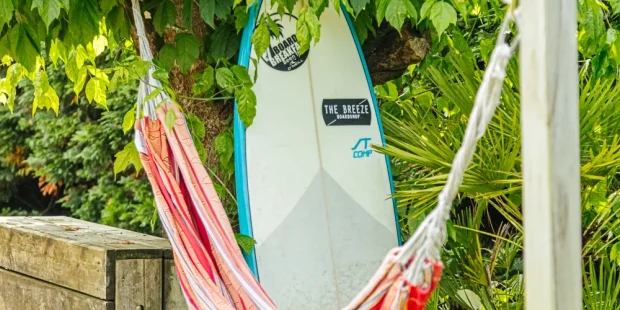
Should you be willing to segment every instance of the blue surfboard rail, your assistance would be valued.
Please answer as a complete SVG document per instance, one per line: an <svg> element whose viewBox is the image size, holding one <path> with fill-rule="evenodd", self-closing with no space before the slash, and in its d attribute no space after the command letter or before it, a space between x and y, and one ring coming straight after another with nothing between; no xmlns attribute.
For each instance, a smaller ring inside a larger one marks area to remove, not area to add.
<svg viewBox="0 0 620 310"><path fill-rule="evenodd" d="M235 99L233 124L234 138L235 179L237 201L238 205L238 214L240 233L252 237L253 236L247 177L246 144L246 129L244 124L240 118L238 112L237 102ZM257 16L263 0L260 0L249 8L248 22L243 32L240 49L238 57L238 64L245 67L249 66L252 45L251 40L255 27ZM250 253L243 252L246 262L256 278L259 279L256 258L256 253L253 247Z"/></svg>
<svg viewBox="0 0 620 310"><path fill-rule="evenodd" d="M239 224L241 233L248 236L253 237L250 204L247 177L246 144L245 126L239 117L237 109L237 103L235 100L234 123L234 146L236 195L238 204ZM361 46L350 15L342 4L341 10L345 17L350 31L355 43L363 68L377 117L377 124L379 128L382 144L386 145L383 127L380 116L378 103L375 94L369 71L363 54ZM250 6L248 23L244 29L238 59L238 64L242 66L248 67L250 59L251 49L251 38L253 34L259 10L262 4L262 0ZM253 248L249 254L244 252L244 258L257 279L259 279L257 265L255 248ZM392 198L395 217L395 221L398 245L402 245L402 237L400 233L400 226L396 199ZM387 169L391 192L392 196L394 193L394 185L389 157L384 155Z"/></svg>

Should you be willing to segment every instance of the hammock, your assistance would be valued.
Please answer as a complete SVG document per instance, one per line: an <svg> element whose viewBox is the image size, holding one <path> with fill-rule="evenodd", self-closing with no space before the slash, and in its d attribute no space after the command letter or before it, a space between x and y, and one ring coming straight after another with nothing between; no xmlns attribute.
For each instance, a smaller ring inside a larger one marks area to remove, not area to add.
<svg viewBox="0 0 620 310"><path fill-rule="evenodd" d="M141 80L139 88L134 141L154 193L159 217L172 245L176 271L189 309L278 309L262 288L248 267L236 242L232 228L210 178L200 160L183 115L165 92L159 92L156 97L148 100L143 100L161 85L153 76L154 68ZM478 91L462 145L457 153L444 190L440 193L437 206L426 218L411 238L402 246L390 251L373 277L357 296L343 309L399 309L422 310L439 282L443 267L440 258L440 251L446 238L446 225L452 202L463 179L463 175L473 156L477 141L481 138L497 107L505 74L505 68L518 43L518 36L511 47L503 41L516 11L511 9L507 13L488 67ZM133 15L139 40L140 54L143 60L152 61L152 56L146 35L138 0L132 0ZM175 119L174 126L168 128L165 121L167 113L173 113Z"/></svg>

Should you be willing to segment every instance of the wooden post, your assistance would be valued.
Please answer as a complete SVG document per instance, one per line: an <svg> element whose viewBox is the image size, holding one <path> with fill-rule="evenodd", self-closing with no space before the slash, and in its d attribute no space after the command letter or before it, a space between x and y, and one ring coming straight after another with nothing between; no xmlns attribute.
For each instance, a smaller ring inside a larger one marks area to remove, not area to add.
<svg viewBox="0 0 620 310"><path fill-rule="evenodd" d="M577 0L521 0L520 43L521 109L523 170L524 246L524 256L526 309L563 310L582 309L580 175L578 97Z"/></svg>

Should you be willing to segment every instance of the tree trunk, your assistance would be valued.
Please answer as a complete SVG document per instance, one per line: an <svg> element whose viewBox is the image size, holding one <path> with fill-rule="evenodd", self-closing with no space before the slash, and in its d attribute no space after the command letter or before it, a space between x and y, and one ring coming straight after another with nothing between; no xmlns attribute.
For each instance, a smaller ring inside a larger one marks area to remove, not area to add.
<svg viewBox="0 0 620 310"><path fill-rule="evenodd" d="M367 40L363 46L364 52L373 83L379 85L402 75L410 64L421 62L430 49L430 37L426 34L421 34L410 25L405 25L400 34L386 23L377 29L377 36ZM197 115L205 125L206 134L203 142L205 146L207 155L207 167L215 167L218 161L214 146L214 138L231 125L230 121L233 114L234 102L230 100L225 102L208 102L183 99L179 98L179 102L186 111ZM172 69L169 76L171 86L177 94L192 97L191 89L194 82L191 76L202 71L205 66L204 60L198 60L186 75L181 74L177 66ZM146 29L154 56L157 57L158 50L165 43L173 43L177 30L169 28L164 31L163 40L155 32L151 23L147 22ZM193 2L192 15L192 31L202 43L208 31L207 26L200 16L197 5ZM183 0L172 0L177 10L177 25L184 25L182 18L182 8ZM134 28L133 38L137 41ZM260 102L256 108L260 110ZM131 2L127 0L129 7Z"/></svg>

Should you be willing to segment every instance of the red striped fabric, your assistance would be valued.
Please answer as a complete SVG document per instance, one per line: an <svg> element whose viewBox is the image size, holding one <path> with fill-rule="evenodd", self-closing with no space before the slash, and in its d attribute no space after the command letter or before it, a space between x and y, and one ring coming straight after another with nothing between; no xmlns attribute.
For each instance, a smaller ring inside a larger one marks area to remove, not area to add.
<svg viewBox="0 0 620 310"><path fill-rule="evenodd" d="M210 178L200 160L187 126L185 119L177 107L171 103L166 103L157 108L157 119L146 118L135 122L136 145L140 153L140 157L154 193L160 218L172 244L176 271L189 309L220 309L224 310L241 309L276 309L275 305L252 274L243 257L224 209ZM396 248L388 254L377 272L365 288L345 309L423 309L441 274L441 263L434 264L431 285L424 289L411 285L402 276L404 267L394 262L394 257L400 248ZM171 129L165 125L165 115L170 110L175 114L175 123Z"/></svg>

